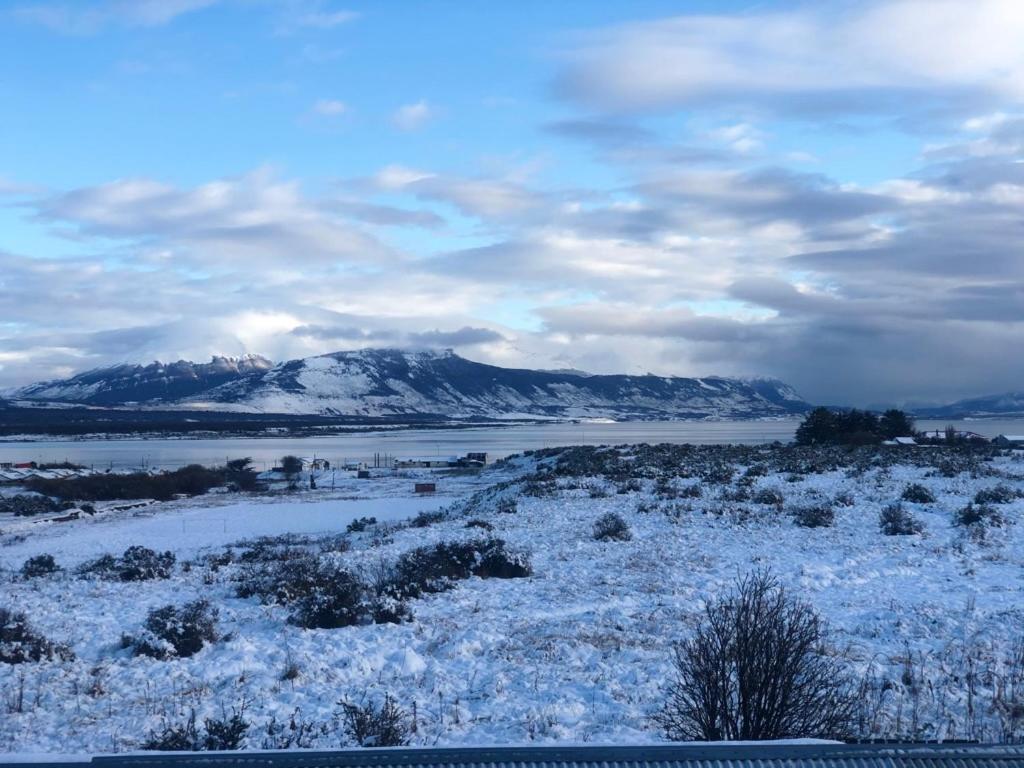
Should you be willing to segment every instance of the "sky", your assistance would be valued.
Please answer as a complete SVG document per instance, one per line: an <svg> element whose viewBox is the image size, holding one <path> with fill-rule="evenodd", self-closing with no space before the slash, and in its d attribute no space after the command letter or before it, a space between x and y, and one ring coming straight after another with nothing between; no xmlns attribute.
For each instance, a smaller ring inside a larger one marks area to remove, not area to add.
<svg viewBox="0 0 1024 768"><path fill-rule="evenodd" d="M4 0L0 5L0 387L12 387L116 363L260 354L277 361L363 347L450 348L468 358L504 366L689 376L768 376L783 379L812 402L857 405L935 403L1024 387L1024 4L1016 0L900 0L812 2L394 0Z"/></svg>

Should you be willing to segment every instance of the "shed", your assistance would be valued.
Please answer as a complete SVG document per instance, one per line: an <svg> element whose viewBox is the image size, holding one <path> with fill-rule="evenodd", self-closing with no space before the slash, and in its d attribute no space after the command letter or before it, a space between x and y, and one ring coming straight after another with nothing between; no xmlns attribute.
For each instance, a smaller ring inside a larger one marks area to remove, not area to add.
<svg viewBox="0 0 1024 768"><path fill-rule="evenodd" d="M436 492L436 484L431 482L425 482L421 483L415 483L414 489L415 493L419 494L426 493L432 493Z"/></svg>

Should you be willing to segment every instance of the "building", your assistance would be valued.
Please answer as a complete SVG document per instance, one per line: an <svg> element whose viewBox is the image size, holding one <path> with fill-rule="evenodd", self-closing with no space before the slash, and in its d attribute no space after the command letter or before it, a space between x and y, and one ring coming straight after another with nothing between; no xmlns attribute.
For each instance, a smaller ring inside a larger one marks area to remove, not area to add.
<svg viewBox="0 0 1024 768"><path fill-rule="evenodd" d="M1000 434L994 438L992 442L1000 447L1017 448L1024 448L1024 435L1008 435Z"/></svg>

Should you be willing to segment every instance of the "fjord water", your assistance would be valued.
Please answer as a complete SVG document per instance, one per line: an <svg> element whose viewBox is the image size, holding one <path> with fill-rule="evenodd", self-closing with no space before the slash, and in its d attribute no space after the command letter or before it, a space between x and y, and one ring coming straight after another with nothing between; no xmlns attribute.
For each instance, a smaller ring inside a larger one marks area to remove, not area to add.
<svg viewBox="0 0 1024 768"><path fill-rule="evenodd" d="M375 454L401 458L420 457L450 457L472 451L486 451L490 460L538 448L581 444L682 443L705 444L790 442L798 424L798 420L742 421L697 421L546 424L458 429L378 431L332 436L300 438L275 437L257 438L72 440L16 441L0 442L0 461L74 462L88 466L121 468L142 467L174 468L192 463L216 465L230 458L252 457L258 469L268 468L283 455L317 456L329 460L335 465L343 461L373 461ZM957 428L970 430L989 437L1001 434L1024 434L1024 419L993 419L957 422ZM921 420L917 425L921 430L942 429L949 422Z"/></svg>

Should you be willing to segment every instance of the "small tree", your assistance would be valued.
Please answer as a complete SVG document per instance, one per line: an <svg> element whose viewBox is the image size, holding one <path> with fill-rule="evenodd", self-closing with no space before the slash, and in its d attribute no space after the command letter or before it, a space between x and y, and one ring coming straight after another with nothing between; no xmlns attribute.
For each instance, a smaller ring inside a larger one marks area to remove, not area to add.
<svg viewBox="0 0 1024 768"><path fill-rule="evenodd" d="M226 479L229 485L238 490L245 491L250 491L256 489L258 475L252 467L252 459L248 457L228 461L225 470Z"/></svg>
<svg viewBox="0 0 1024 768"><path fill-rule="evenodd" d="M289 488L293 489L297 488L297 476L302 472L303 464L301 458L293 455L287 455L281 458L281 468L289 482Z"/></svg>
<svg viewBox="0 0 1024 768"><path fill-rule="evenodd" d="M668 687L668 701L654 718L671 740L762 740L799 737L840 738L849 733L855 705L851 678L839 660L825 652L826 625L811 606L789 595L768 572L755 572L739 580L733 592L706 606L703 619L694 636L675 648L676 680Z"/></svg>

